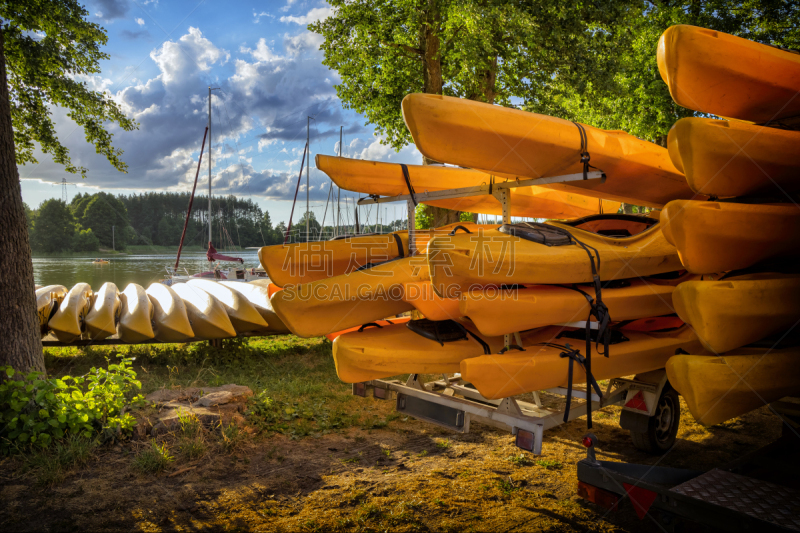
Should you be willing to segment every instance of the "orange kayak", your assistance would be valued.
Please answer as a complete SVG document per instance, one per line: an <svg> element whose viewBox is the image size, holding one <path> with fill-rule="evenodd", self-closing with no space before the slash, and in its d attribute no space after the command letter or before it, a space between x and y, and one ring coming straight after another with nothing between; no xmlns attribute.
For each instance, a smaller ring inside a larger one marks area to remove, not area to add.
<svg viewBox="0 0 800 533"><path fill-rule="evenodd" d="M435 160L470 168L510 179L551 177L582 172L581 154L581 133L575 123L562 119L474 101L429 94L409 94L402 102L403 117L418 149L426 156ZM675 168L665 148L620 131L607 131L583 125L588 141L586 148L591 157L590 164L608 176L602 184L600 180L576 181L545 186L548 188L657 208L674 199L695 197L682 173Z"/></svg>
<svg viewBox="0 0 800 533"><path fill-rule="evenodd" d="M800 192L800 161L792 154L797 154L800 143L800 132L770 128L738 122L693 117L681 119L673 125L668 137L669 154L674 164L685 173L689 186L698 193L718 197L736 197L752 195L760 195L783 198L786 194Z"/></svg>
<svg viewBox="0 0 800 533"><path fill-rule="evenodd" d="M462 296L459 309L462 314L469 317L483 335L500 335L552 325L586 320L589 310L589 303L584 295L567 287L552 285L536 285L523 288L486 288L469 291ZM619 283L606 284L602 292L603 301L608 307L610 318L615 321L632 320L675 313L672 303L672 294L677 284L684 280L697 277L689 275L674 279L664 280L653 278L623 280ZM580 289L594 298L594 289L592 285L579 285Z"/></svg>
<svg viewBox="0 0 800 533"><path fill-rule="evenodd" d="M682 263L687 270L696 274L708 274L750 267L762 261L777 259L795 260L800 258L800 207L794 204L746 204L676 200L668 204L661 213L661 222L664 236L668 242L676 247Z"/></svg>
<svg viewBox="0 0 800 533"><path fill-rule="evenodd" d="M493 230L473 235L460 234L450 237L436 237L429 245L428 258L431 280L436 291L442 296L457 297L472 288L489 285L529 284L533 285L587 283L594 279L587 251L575 244L554 245L533 241L509 232L526 232L525 225L512 225L507 231ZM565 223L550 222L535 227L528 233L534 236L547 233L553 239L559 239L557 231L565 231L585 244L594 248L600 254L599 275L603 281L655 275L682 269L676 248L664 239L659 222L654 219L630 215L599 215Z"/></svg>
<svg viewBox="0 0 800 533"><path fill-rule="evenodd" d="M463 360L461 364L461 372L463 379L473 384L483 396L489 399L497 399L539 390L543 390L568 384L569 359L561 357L567 343L584 354L585 341L569 337L571 332L577 338L582 330L552 326L532 331L522 335L524 352L511 350L503 354L484 355ZM619 330L622 340L609 346L609 357L592 353L592 374L596 380L627 376L662 368L678 349L702 353L702 346L692 330L685 325L675 331L646 332L623 329ZM574 364L574 383L584 383L586 379L585 371L578 365Z"/></svg>
<svg viewBox="0 0 800 533"><path fill-rule="evenodd" d="M438 321L454 319L463 316L459 309L459 298L443 298L436 294L430 281L416 281L404 283L404 300L412 305L429 320Z"/></svg>
<svg viewBox="0 0 800 533"><path fill-rule="evenodd" d="M772 122L800 115L800 99L797 94L800 89L800 54L791 52L721 32L688 25L676 25L667 29L660 38L657 50L657 61L661 76L668 86L673 100L683 107L710 114L758 123Z"/></svg>
<svg viewBox="0 0 800 533"><path fill-rule="evenodd" d="M554 219L565 219L581 217L602 212L613 213L618 211L620 203L591 197L566 191L533 186L513 189L510 195L512 216ZM341 188L362 193L389 196L405 195L409 192L400 164L351 159L321 155L316 155L317 167L328 175ZM429 192L489 184L493 177L489 174L472 170L436 165L407 165L410 181L415 192ZM427 205L476 213L502 215L502 206L493 196L485 195L441 200L424 200ZM504 177L496 181L507 181Z"/></svg>
<svg viewBox="0 0 800 533"><path fill-rule="evenodd" d="M398 231L390 234L346 236L326 241L321 241L275 245L263 247L258 252L259 259L271 282L278 287L308 283L352 272L367 265L373 265L406 256L408 251L408 231ZM493 229L498 225L480 225L469 222L460 222L433 229L414 231L414 240L417 253L424 253L431 238L435 235L447 235L460 226L474 233L478 228Z"/></svg>

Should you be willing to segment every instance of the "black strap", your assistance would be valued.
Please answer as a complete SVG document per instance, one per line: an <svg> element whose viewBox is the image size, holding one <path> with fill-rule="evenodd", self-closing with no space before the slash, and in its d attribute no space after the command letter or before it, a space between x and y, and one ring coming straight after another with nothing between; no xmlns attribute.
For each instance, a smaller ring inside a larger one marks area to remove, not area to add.
<svg viewBox="0 0 800 533"><path fill-rule="evenodd" d="M460 323L455 321L453 322L466 334L470 336L478 342L482 347L484 351L484 355L491 355L491 350L488 344L482 339L477 335L472 332Z"/></svg>
<svg viewBox="0 0 800 533"><path fill-rule="evenodd" d="M393 236L398 250L399 258L401 259L405 257L404 248L402 241L400 237L397 233L393 233L392 236Z"/></svg>
<svg viewBox="0 0 800 533"><path fill-rule="evenodd" d="M411 183L410 177L407 166L406 164L400 164L404 176L407 187L413 203L416 208L417 202L415 196L415 192L413 187Z"/></svg>
<svg viewBox="0 0 800 533"><path fill-rule="evenodd" d="M522 347L521 346L514 344L510 344L512 345L505 346L497 353L499 354L503 354L508 351L512 349L515 349L521 351L527 351Z"/></svg>
<svg viewBox="0 0 800 533"><path fill-rule="evenodd" d="M374 322L370 322L372 323L363 324L357 331L358 332L363 332L366 328L371 327L376 327L380 329L384 328L379 324Z"/></svg>
<svg viewBox="0 0 800 533"><path fill-rule="evenodd" d="M587 376L587 426L590 430L592 426L591 412L592 400L591 396L593 387L599 397L602 398L602 394L596 381L589 371L588 366L588 359L581 355L579 350L571 349L569 344L565 344L563 352L559 354L561 358L569 358L568 377L568 385L564 418L564 423L568 422L569 411L571 404L573 383L574 363L576 362L584 368Z"/></svg>
<svg viewBox="0 0 800 533"><path fill-rule="evenodd" d="M583 125L577 122L573 122L579 130L581 146L580 149L580 161L583 165L583 179L588 180L588 170L590 166L589 163L591 158L588 149L588 137L584 128Z"/></svg>
<svg viewBox="0 0 800 533"><path fill-rule="evenodd" d="M466 232L466 233L471 234L472 232L468 229L462 225L458 225L447 235L452 236L454 236L457 232L460 229Z"/></svg>

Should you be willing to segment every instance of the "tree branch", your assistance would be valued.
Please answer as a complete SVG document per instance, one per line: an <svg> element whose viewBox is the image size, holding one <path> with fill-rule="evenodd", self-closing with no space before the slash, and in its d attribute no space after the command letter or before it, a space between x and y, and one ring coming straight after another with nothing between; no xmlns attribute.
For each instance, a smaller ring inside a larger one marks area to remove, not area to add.
<svg viewBox="0 0 800 533"><path fill-rule="evenodd" d="M424 55L424 52L421 50L404 44L392 43L387 42L382 40L378 41L385 46L400 49L411 53L415 55L422 56Z"/></svg>

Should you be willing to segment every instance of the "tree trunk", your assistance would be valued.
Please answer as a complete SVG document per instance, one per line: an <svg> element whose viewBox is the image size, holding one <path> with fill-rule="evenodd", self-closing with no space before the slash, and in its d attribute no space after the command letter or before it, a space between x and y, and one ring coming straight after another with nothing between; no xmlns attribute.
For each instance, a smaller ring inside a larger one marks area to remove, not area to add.
<svg viewBox="0 0 800 533"><path fill-rule="evenodd" d="M4 51L4 34L0 28L0 106L0 228L0 326L0 337L2 344L0 351L0 365L10 365L16 370L23 372L35 370L45 371L44 362L36 308L34 279L26 217L24 212L19 178L15 158L15 150Z"/></svg>
<svg viewBox="0 0 800 533"><path fill-rule="evenodd" d="M443 78L441 62L441 43L438 30L441 20L441 15L439 11L438 0L428 0L428 7L426 19L421 28L420 43L423 54L423 92L427 94L443 94ZM458 221L461 212L438 207L426 206L426 213L433 216L433 226L438 227ZM423 165L438 164L442 163L423 156L422 161Z"/></svg>

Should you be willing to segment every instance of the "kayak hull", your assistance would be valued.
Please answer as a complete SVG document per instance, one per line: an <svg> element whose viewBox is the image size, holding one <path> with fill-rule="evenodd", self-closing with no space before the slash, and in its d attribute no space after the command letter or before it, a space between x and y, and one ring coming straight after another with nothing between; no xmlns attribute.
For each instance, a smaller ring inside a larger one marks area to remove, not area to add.
<svg viewBox="0 0 800 533"><path fill-rule="evenodd" d="M87 283L78 283L70 289L59 305L58 309L48 322L48 326L62 343L69 343L80 339L85 327L85 318L91 308L92 289Z"/></svg>
<svg viewBox="0 0 800 533"><path fill-rule="evenodd" d="M693 328L704 345L716 353L724 353L755 342L774 334L786 332L800 320L800 276L785 276L774 279L734 279L718 281L691 281L679 284L672 296L677 314Z"/></svg>
<svg viewBox="0 0 800 533"><path fill-rule="evenodd" d="M119 295L121 304L118 331L119 338L124 342L133 344L152 340L155 336L152 325L153 307L144 288L137 284L131 283Z"/></svg>
<svg viewBox="0 0 800 533"><path fill-rule="evenodd" d="M675 355L667 362L666 369L670 384L681 394L695 419L703 425L714 425L744 414L787 396L800 395L800 375L797 371L797 363L800 352L798 347L768 350L750 348L737 350L734 355L727 354L720 357L707 357L692 355Z"/></svg>
<svg viewBox="0 0 800 533"><path fill-rule="evenodd" d="M459 299L455 298L442 298L436 294L430 281L423 282L410 282L404 284L404 300L412 305L429 320L438 321L454 319L464 316L459 309Z"/></svg>
<svg viewBox="0 0 800 533"><path fill-rule="evenodd" d="M462 378L474 385L483 396L489 399L498 399L539 390L543 390L568 384L569 359L560 356L566 349L552 346L535 346L540 343L569 344L573 348L577 348L584 352L584 341L568 340L558 337L566 329L562 327L545 327L522 335L525 352L511 350L503 354L494 354L464 360L461 365ZM624 329L620 331L630 340L609 346L609 358L593 353L591 365L592 374L596 380L614 378L646 372L663 368L676 349L702 351L702 346L694 333L687 325L668 332L643 332ZM585 383L586 375L580 365L574 364L573 383Z"/></svg>
<svg viewBox="0 0 800 533"><path fill-rule="evenodd" d="M500 335L553 325L586 320L590 309L588 299L582 294L569 288L550 285L537 285L524 288L490 288L467 291L460 301L460 312L471 319L483 335ZM603 301L608 308L612 321L633 320L675 313L672 302L672 294L678 281L648 279L630 279L628 286L617 288L603 288L602 293ZM591 297L595 298L594 287L589 284L578 287Z"/></svg>
<svg viewBox="0 0 800 533"><path fill-rule="evenodd" d="M682 263L687 270L696 274L706 274L746 268L763 261L778 259L799 259L800 254L800 211L795 204L742 204L677 200L666 205L661 215L664 235L669 243L676 247Z"/></svg>
<svg viewBox="0 0 800 533"><path fill-rule="evenodd" d="M263 330L264 333L275 334L281 334L290 333L290 331L280 319L274 311L270 302L270 280L255 280L250 282L246 283L223 281L219 283L237 292L252 304L264 320L267 325Z"/></svg>
<svg viewBox="0 0 800 533"><path fill-rule="evenodd" d="M184 283L180 283L172 286L172 288L184 302L189 320L196 339L201 340L206 340L236 337L236 332L229 318L224 305L212 295L197 287Z"/></svg>
<svg viewBox="0 0 800 533"><path fill-rule="evenodd" d="M153 326L155 339L164 342L185 342L195 337L184 302L173 289L161 283L153 283L147 288L146 293L153 306Z"/></svg>
<svg viewBox="0 0 800 533"><path fill-rule="evenodd" d="M429 277L425 256L415 256L389 262L345 275L288 288L274 294L271 300L273 308L284 323L295 334L302 337L321 336L412 310L413 306L404 300L404 283L418 281L427 281Z"/></svg>
<svg viewBox="0 0 800 533"><path fill-rule="evenodd" d="M581 133L575 123L562 119L474 101L429 94L409 94L402 101L403 117L418 149L429 158L511 179L552 177L583 172L581 154ZM606 180L583 180L548 185L544 187L593 197L659 208L672 199L694 197L683 176L672 163L666 149L620 131L605 131L583 124L588 140L587 149L591 158L591 165L607 174Z"/></svg>
<svg viewBox="0 0 800 533"><path fill-rule="evenodd" d="M120 313L120 301L118 288L115 284L108 282L103 284L99 290L94 294L94 301L86 317L86 333L91 340L101 340L116 334Z"/></svg>
<svg viewBox="0 0 800 533"><path fill-rule="evenodd" d="M38 287L35 292L37 305L37 313L41 336L46 336L50 330L48 324L49 320L54 316L61 302L68 292L66 287L62 285L48 285L50 286Z"/></svg>
<svg viewBox="0 0 800 533"><path fill-rule="evenodd" d="M786 194L800 192L800 163L793 155L800 144L800 132L757 126L739 122L697 118L684 118L675 123L669 133L668 140L669 154L674 164L684 171L688 184L695 192L716 197L732 197L755 196L783 198Z"/></svg>
<svg viewBox="0 0 800 533"><path fill-rule="evenodd" d="M227 286L221 284L215 281L194 279L187 281L189 285L205 291L212 295L222 303L229 317L230 321L237 333L248 333L262 331L267 328L267 323L255 308L243 295Z"/></svg>
<svg viewBox="0 0 800 533"><path fill-rule="evenodd" d="M668 86L673 100L680 106L705 113L758 123L773 122L800 115L800 101L796 97L800 82L800 55L721 32L687 25L676 25L667 29L659 39L657 50L657 63L662 78Z"/></svg>
<svg viewBox="0 0 800 533"><path fill-rule="evenodd" d="M392 196L408 194L409 190L400 164L316 155L317 168L324 172L341 188L362 193ZM603 200L578 194L534 186L511 191L511 216L557 219L575 218L603 212L612 213L619 209L620 202ZM412 187L419 192L426 191L430 192L449 189L479 186L489 184L493 179L492 175L482 172L438 165L406 165ZM493 196L483 195L441 200L425 200L426 205L475 213L502 215L502 206Z"/></svg>
<svg viewBox="0 0 800 533"><path fill-rule="evenodd" d="M433 285L439 296L455 298L475 287L487 285L548 284L588 283L593 279L589 257L584 249L576 245L548 246L522 239L498 230L491 230L478 235L457 235L446 238L436 237L429 246L428 261ZM649 276L682 269L676 250L662 235L660 224L646 218L652 226L629 237L609 237L552 221L550 225L567 230L578 239L598 250L601 258L599 276L604 281Z"/></svg>
<svg viewBox="0 0 800 533"><path fill-rule="evenodd" d="M408 329L406 324L400 323L379 328L371 327L360 332L356 331L344 334L336 338L333 344L333 353L337 374L341 380L347 383L355 383L375 379L379 379L406 373L437 374L458 372L463 358L476 357L484 353L483 348L472 339L449 342L442 344L426 338ZM491 340L490 345L495 352L502 348L502 338ZM474 330L467 320L461 323L469 329Z"/></svg>

